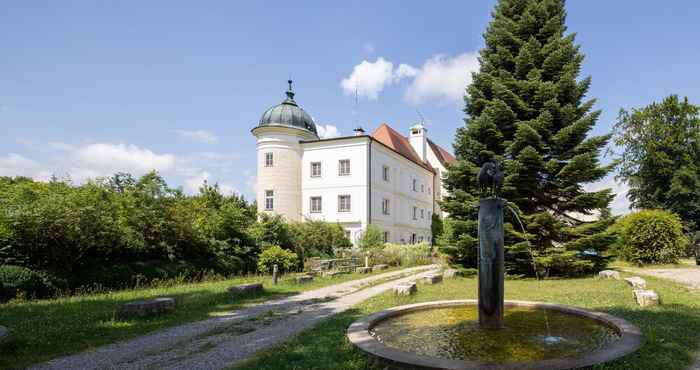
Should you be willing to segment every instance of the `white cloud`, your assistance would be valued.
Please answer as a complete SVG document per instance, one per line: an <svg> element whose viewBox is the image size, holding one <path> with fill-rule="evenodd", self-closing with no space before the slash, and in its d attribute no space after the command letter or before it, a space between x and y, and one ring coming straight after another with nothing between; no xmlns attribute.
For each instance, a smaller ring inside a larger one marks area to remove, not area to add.
<svg viewBox="0 0 700 370"><path fill-rule="evenodd" d="M371 62L364 60L359 64L353 67L352 73L347 77L342 80L340 84L345 94L350 95L357 93L360 96L375 100L378 98L378 94L386 87L394 82L395 78L393 64L380 56L375 62Z"/></svg>
<svg viewBox="0 0 700 370"><path fill-rule="evenodd" d="M353 67L352 73L341 81L341 86L345 94L352 95L357 91L358 95L369 99L376 100L380 92L391 85L405 79L411 80L404 93L404 99L413 104L419 104L429 101L435 101L440 103L462 101L466 88L472 81L472 72L478 71L479 65L477 53L463 53L453 57L442 54L435 55L424 62L422 66L416 67L406 64L400 64L395 69L393 63L380 57L374 63L364 60L359 64Z"/></svg>
<svg viewBox="0 0 700 370"><path fill-rule="evenodd" d="M616 195L610 206L611 210L614 215L619 215L626 214L631 212L631 206L629 201L627 198L627 194L629 190L629 186L625 183L616 181L613 175L609 175L604 178L594 183L588 184L584 187L586 191L597 191L608 188L611 188Z"/></svg>
<svg viewBox="0 0 700 370"><path fill-rule="evenodd" d="M177 129L172 131L179 136L183 138L200 142L207 143L214 143L218 141L218 137L212 133L204 130L187 130Z"/></svg>
<svg viewBox="0 0 700 370"><path fill-rule="evenodd" d="M89 169L91 173L95 173L103 176L107 176L117 172L128 172L134 175L138 176L153 170L164 172L171 170L175 167L176 159L174 155L170 154L157 154L149 150L134 145L101 143L95 143L74 149L72 156L78 166L76 169Z"/></svg>
<svg viewBox="0 0 700 370"><path fill-rule="evenodd" d="M465 53L452 57L440 54L430 57L420 68L404 67L408 77L412 73L413 80L404 93L406 100L415 104L419 104L431 100L443 102L461 101L465 93L465 89L472 81L471 73L476 71L480 68L476 53Z"/></svg>
<svg viewBox="0 0 700 370"><path fill-rule="evenodd" d="M47 179L50 177L50 173L42 169L40 163L16 153L10 153L5 156L0 156L0 176L11 176L9 177L22 176L43 179Z"/></svg>
<svg viewBox="0 0 700 370"><path fill-rule="evenodd" d="M317 125L317 129L319 137L323 139L328 138L333 138L341 136L340 132L337 128L336 126L330 125Z"/></svg>
<svg viewBox="0 0 700 370"><path fill-rule="evenodd" d="M238 194L239 192L235 187L227 183L216 181L211 181L211 175L208 171L203 171L198 175L194 177L189 178L184 181L185 186L184 191L190 194L194 194L198 193L199 189L205 182L210 185L214 185L217 184L222 194L227 195Z"/></svg>

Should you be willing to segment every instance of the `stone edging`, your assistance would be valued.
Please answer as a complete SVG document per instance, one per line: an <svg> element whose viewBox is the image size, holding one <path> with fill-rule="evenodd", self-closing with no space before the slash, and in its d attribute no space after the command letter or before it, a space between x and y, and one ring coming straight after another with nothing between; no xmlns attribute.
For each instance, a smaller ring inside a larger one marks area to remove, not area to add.
<svg viewBox="0 0 700 370"><path fill-rule="evenodd" d="M620 340L611 344L605 348L591 353L583 357L554 359L524 363L503 364L474 361L453 360L413 354L394 349L383 344L370 335L370 330L381 321L391 317L415 311L438 308L471 305L478 305L477 300L454 300L421 303L395 307L364 317L350 325L347 330L347 336L353 346L365 352L390 368L431 369L498 370L558 370L582 368L610 361L629 354L639 349L643 341L643 337L639 329L625 320L605 313L591 311L576 307L557 304L525 301L505 301L505 307L527 307L553 310L569 314L582 316L596 320L617 330L621 336Z"/></svg>

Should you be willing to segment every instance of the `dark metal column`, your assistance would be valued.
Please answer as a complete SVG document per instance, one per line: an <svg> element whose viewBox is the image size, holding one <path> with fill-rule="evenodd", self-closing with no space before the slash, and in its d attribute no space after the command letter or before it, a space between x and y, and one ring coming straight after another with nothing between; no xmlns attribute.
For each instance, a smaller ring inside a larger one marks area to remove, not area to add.
<svg viewBox="0 0 700 370"><path fill-rule="evenodd" d="M498 328L502 326L504 306L504 239L503 220L504 200L499 197L481 199L479 205L479 227L478 231L479 239L479 289L478 294L479 322L482 327L491 328Z"/></svg>

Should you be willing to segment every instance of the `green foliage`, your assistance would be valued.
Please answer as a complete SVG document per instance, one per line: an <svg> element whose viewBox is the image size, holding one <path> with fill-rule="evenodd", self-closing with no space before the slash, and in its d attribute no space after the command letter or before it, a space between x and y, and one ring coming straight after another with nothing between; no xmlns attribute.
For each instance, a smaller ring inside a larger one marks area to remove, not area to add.
<svg viewBox="0 0 700 370"><path fill-rule="evenodd" d="M252 225L249 231L251 237L258 245L278 245L289 249L293 248L289 228L280 215L263 213L259 215L258 222Z"/></svg>
<svg viewBox="0 0 700 370"><path fill-rule="evenodd" d="M359 245L361 249L372 252L381 249L384 243L383 240L383 235L381 229L375 225L371 224L366 228L359 241Z"/></svg>
<svg viewBox="0 0 700 370"><path fill-rule="evenodd" d="M352 244L345 234L344 230L340 224L320 221L308 220L302 223L293 223L289 224L289 232L294 251L303 260L312 257L330 257L334 256L339 252L351 248Z"/></svg>
<svg viewBox="0 0 700 370"><path fill-rule="evenodd" d="M7 300L18 296L28 298L39 298L49 296L55 288L51 284L46 274L40 273L21 266L7 265L0 265L0 301Z"/></svg>
<svg viewBox="0 0 700 370"><path fill-rule="evenodd" d="M478 262L478 239L473 236L477 234L477 222L472 220L461 220L448 218L444 222L443 233L437 239L438 250L449 257L451 262L459 265L476 267Z"/></svg>
<svg viewBox="0 0 700 370"><path fill-rule="evenodd" d="M255 222L255 209L239 196L223 196L217 186L204 185L196 196L185 196L180 190L169 188L163 179L154 172L136 179L127 174L119 173L111 177L75 186L66 181L37 182L24 178L0 178L0 263L21 265L34 270L46 271L53 276L65 277L70 288L99 284L105 287L127 287L141 276L159 278L194 270L201 267L225 274L256 270L256 261L259 247L249 235L249 230ZM138 263L156 266L179 266L166 274L138 267Z"/></svg>
<svg viewBox="0 0 700 370"><path fill-rule="evenodd" d="M431 263L431 246L424 242L420 243L407 245L388 243L384 244L383 248L373 256L373 262L376 263L386 264L392 266L410 266Z"/></svg>
<svg viewBox="0 0 700 370"><path fill-rule="evenodd" d="M278 265L278 269L281 271L289 271L295 268L298 263L298 257L294 252L286 250L276 244L268 247L261 252L258 258L258 270L264 273L268 273L272 271L275 264Z"/></svg>
<svg viewBox="0 0 700 370"><path fill-rule="evenodd" d="M630 186L628 197L635 208L662 208L678 214L691 231L699 230L700 226L700 107L690 104L686 98L682 101L675 95L671 95L659 103L655 102L641 109L634 109L630 112L621 109L615 128L614 142L622 149L619 159L618 176Z"/></svg>
<svg viewBox="0 0 700 370"><path fill-rule="evenodd" d="M480 70L473 75L473 82L467 89L465 126L458 129L454 145L458 161L449 167L445 184L449 194L441 205L455 222L446 227L445 236L439 240L440 248L456 262L475 267L475 249L478 242L476 225L479 195L475 179L478 169L487 161L501 162L506 174L501 194L516 211L525 226L525 233L510 216L506 214L506 267L509 273L533 275L537 268L557 275L590 271L600 266L600 261L590 261L579 249L583 244L575 242L582 237L591 238L589 246L598 257L606 250L603 238L581 233L580 226L588 230L605 230L605 221L591 224L581 220L582 216L604 212L613 198L610 188L592 192L584 190L584 184L600 180L611 170L611 166L602 166L599 161L599 153L608 143L610 136L588 136L601 112L593 111L594 101L585 99L591 78L578 79L583 59L573 33L566 35L564 0L500 0L493 13L493 19L484 35L486 45L480 52Z"/></svg>
<svg viewBox="0 0 700 370"><path fill-rule="evenodd" d="M438 214L434 213L433 213L431 217L431 228L432 242L434 245L443 233L444 231L444 222L442 218Z"/></svg>
<svg viewBox="0 0 700 370"><path fill-rule="evenodd" d="M683 226L679 217L667 211L661 210L643 210L628 215L620 219L612 228L618 237L616 250L624 260L638 264L660 264L677 263L679 258L683 256L689 242L683 231Z"/></svg>

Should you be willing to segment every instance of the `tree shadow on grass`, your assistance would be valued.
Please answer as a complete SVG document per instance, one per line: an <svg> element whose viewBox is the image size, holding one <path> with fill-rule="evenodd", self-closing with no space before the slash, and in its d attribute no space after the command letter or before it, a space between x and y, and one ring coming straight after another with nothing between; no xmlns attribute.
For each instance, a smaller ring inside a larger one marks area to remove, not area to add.
<svg viewBox="0 0 700 370"><path fill-rule="evenodd" d="M610 306L597 308L600 312L605 312L624 319L637 326L642 331L644 343L638 351L612 363L597 366L595 369L637 369L660 370L687 369L696 359L698 349L700 349L700 309L680 304L663 304L657 307L644 309L640 308L634 309L622 306Z"/></svg>
<svg viewBox="0 0 700 370"><path fill-rule="evenodd" d="M111 343L132 338L158 330L190 322L219 316L224 317L245 305L273 299L293 296L299 293L268 291L243 294L233 298L226 291L218 292L204 289L170 294L166 292L162 295L176 299L176 309L172 312L146 317L127 316L121 313L121 308L125 303L136 300L154 298L147 293L128 296L118 294L68 299L33 301L0 305L0 324L9 328L11 332L10 339L0 344L0 369L22 368L34 363L43 362L62 355L74 353Z"/></svg>

